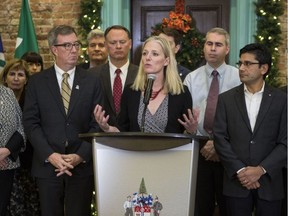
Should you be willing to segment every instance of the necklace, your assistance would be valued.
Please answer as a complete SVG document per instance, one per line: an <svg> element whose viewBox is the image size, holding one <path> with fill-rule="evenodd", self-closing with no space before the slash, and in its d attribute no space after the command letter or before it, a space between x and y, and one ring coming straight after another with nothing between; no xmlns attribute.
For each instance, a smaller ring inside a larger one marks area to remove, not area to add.
<svg viewBox="0 0 288 216"><path fill-rule="evenodd" d="M152 91L152 93L150 99L150 100L154 100L158 95L161 91L162 89L163 91L163 86L157 91Z"/></svg>

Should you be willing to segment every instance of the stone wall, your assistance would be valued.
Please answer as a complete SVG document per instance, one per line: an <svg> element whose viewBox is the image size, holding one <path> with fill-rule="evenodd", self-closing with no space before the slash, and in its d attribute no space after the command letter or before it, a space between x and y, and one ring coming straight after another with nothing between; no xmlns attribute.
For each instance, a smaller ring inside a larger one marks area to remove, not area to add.
<svg viewBox="0 0 288 216"><path fill-rule="evenodd" d="M47 40L47 33L54 25L63 24L68 24L74 26L76 30L80 28L77 23L80 12L80 4L81 0L30 0L30 7L38 42L39 50L44 60L46 68L53 64L53 57L49 50ZM6 61L12 60L14 56L15 46L18 30L19 19L22 0L2 0L0 10L0 31L4 48L4 52ZM287 65L288 61L287 48L287 0L284 0L286 5L285 13L281 18L281 25L283 33L283 44L280 48L280 59L279 67L280 71L278 79L282 85L287 85Z"/></svg>
<svg viewBox="0 0 288 216"><path fill-rule="evenodd" d="M80 0L30 0L30 9L34 24L36 34L38 42L39 51L44 60L45 66L43 67L47 68L53 64L53 57L49 50L47 39L47 34L54 25L65 24L71 25L77 29L80 27L77 24L80 11ZM16 40L18 32L19 19L20 15L22 0L2 0L0 10L0 29L4 50L5 60L8 61L13 59L14 55Z"/></svg>

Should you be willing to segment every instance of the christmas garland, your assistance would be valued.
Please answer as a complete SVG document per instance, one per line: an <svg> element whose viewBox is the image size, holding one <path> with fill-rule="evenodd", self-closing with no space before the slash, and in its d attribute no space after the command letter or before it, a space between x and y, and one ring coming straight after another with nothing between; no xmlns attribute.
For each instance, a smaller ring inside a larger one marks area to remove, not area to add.
<svg viewBox="0 0 288 216"><path fill-rule="evenodd" d="M280 85L279 84L276 79L278 75L279 71L278 67L279 57L280 56L279 51L279 47L282 43L282 39L281 34L282 34L279 17L283 15L285 6L284 4L284 0L261 0L255 4L256 8L255 12L257 16L257 31L255 36L254 34L255 41L262 44L265 44L270 51L272 55L272 66L269 74L266 78L266 81L271 85L276 87Z"/></svg>
<svg viewBox="0 0 288 216"><path fill-rule="evenodd" d="M94 29L98 28L101 24L102 23L101 18L101 12L103 4L103 1L101 0L96 1L92 0L81 0L80 6L81 8L81 12L79 17L78 24L81 28L79 30L82 40L81 39L82 46L83 44L82 51L83 55L80 56L82 60L81 61L87 61L90 59L89 58L85 51L87 46L87 41L86 39L89 32Z"/></svg>
<svg viewBox="0 0 288 216"><path fill-rule="evenodd" d="M271 85L278 86L277 78L279 71L278 67L279 57L279 47L282 43L280 22L279 17L283 15L285 9L284 0L260 0L256 3L254 3L256 7L257 23L257 31L255 36L255 41L266 45L272 54L272 65L270 73L266 78L266 81ZM169 18L164 18L161 23L152 28L152 34L156 34L165 27L177 29L183 36L181 52L176 57L178 63L192 70L196 69L203 60L203 54L204 36L195 29L192 25L191 18L188 14L184 14L184 10L185 0L175 0L175 12L171 11L169 14Z"/></svg>
<svg viewBox="0 0 288 216"><path fill-rule="evenodd" d="M81 13L78 21L78 25L81 27L80 30L79 34L80 33L84 39L86 39L89 32L94 29L99 27L102 22L101 19L101 11L103 3L102 1L85 0L81 0L80 6L81 8Z"/></svg>
<svg viewBox="0 0 288 216"><path fill-rule="evenodd" d="M202 62L204 58L203 49L205 36L196 30L196 29L192 24L192 19L190 15L184 13L184 0L175 0L175 11L170 11L169 18L163 18L162 23L155 25L155 27L152 27L152 35L156 35L160 33L163 28L172 28L178 31L182 36L181 51L176 55L176 59L179 64L191 70L192 71L199 67Z"/></svg>

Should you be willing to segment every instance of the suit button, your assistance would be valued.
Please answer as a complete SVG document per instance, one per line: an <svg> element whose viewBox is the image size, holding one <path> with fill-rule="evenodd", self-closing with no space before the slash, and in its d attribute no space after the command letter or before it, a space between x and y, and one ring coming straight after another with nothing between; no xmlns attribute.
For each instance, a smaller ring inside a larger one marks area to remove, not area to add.
<svg viewBox="0 0 288 216"><path fill-rule="evenodd" d="M251 142L250 140L250 144L255 144L256 142L252 140Z"/></svg>

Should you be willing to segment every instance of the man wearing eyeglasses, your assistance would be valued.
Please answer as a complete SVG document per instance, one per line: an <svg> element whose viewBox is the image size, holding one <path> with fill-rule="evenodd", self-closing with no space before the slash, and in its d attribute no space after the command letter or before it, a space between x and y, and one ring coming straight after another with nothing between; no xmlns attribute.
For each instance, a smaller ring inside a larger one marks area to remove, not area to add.
<svg viewBox="0 0 288 216"><path fill-rule="evenodd" d="M223 183L223 167L220 162L217 153L215 152L212 126L214 117L213 114L209 116L210 127L206 127L207 122L208 110L214 110L215 113L217 99L217 95L230 89L240 84L240 81L237 68L236 68L225 63L225 58L228 54L230 49L230 37L227 31L221 28L213 28L207 32L203 51L206 61L206 65L200 67L186 76L184 84L187 85L192 95L193 104L193 108L199 109L200 113L198 122L197 135L203 136L206 138L200 141L197 177L195 205L195 216L211 216L215 210L215 202L218 205L221 216L225 216L225 199L222 193ZM214 103L207 106L209 100L209 95L213 93L215 98ZM216 91L212 86L219 88ZM212 85L213 80L217 85ZM215 72L215 78L213 79L213 75Z"/></svg>
<svg viewBox="0 0 288 216"><path fill-rule="evenodd" d="M90 215L93 185L92 147L90 143L79 139L79 133L98 132L98 126L95 121L92 114L95 106L102 101L102 94L99 80L95 75L81 68L76 66L81 45L77 37L75 30L71 26L61 25L53 28L48 34L48 41L50 49L55 58L55 62L53 66L31 77L27 86L23 118L26 133L34 149L32 173L36 178L37 184L39 188L41 211L41 216L69 216Z"/></svg>
<svg viewBox="0 0 288 216"><path fill-rule="evenodd" d="M251 215L254 210L256 215L263 216L281 216L281 202L284 197L283 175L282 169L287 163L287 95L279 89L270 87L265 81L265 78L269 73L271 66L272 58L270 52L264 45L258 44L248 44L240 50L239 73L242 84L220 95L218 101L217 110L215 115L214 130L215 148L225 169L224 178L224 186L223 190L227 203L227 213L231 216L246 216Z"/></svg>

